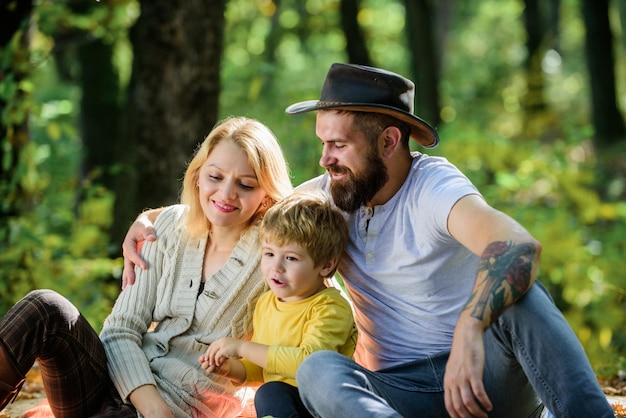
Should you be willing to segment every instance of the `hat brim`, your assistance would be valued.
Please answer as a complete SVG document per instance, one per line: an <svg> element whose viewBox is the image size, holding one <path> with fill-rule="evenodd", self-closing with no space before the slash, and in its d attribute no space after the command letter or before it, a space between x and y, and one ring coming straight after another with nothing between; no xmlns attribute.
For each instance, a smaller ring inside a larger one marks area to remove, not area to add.
<svg viewBox="0 0 626 418"><path fill-rule="evenodd" d="M321 102L318 100L311 100L293 104L286 108L285 113L291 115L313 111L331 109L379 113L394 117L410 125L411 129L411 137L422 146L426 148L433 148L437 146L439 142L439 137L435 129L422 119L410 113L401 111L395 108L381 105L377 105L357 103L335 103Z"/></svg>

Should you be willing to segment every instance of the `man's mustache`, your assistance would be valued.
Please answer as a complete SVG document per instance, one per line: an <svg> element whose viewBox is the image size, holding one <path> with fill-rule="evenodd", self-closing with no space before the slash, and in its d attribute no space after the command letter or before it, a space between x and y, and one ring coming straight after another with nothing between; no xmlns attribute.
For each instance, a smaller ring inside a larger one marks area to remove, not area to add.
<svg viewBox="0 0 626 418"><path fill-rule="evenodd" d="M332 166L327 166L326 169L329 173L330 174L348 174L352 172L346 167L335 165L330 165Z"/></svg>

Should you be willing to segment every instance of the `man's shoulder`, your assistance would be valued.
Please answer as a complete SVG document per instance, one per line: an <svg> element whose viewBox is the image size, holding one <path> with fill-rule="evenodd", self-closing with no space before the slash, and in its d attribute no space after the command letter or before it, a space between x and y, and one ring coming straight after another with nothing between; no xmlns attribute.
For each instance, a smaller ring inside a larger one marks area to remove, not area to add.
<svg viewBox="0 0 626 418"><path fill-rule="evenodd" d="M301 192L307 192L321 190L327 190L329 182L329 177L327 173L321 175L306 181L296 187L296 191Z"/></svg>
<svg viewBox="0 0 626 418"><path fill-rule="evenodd" d="M428 169L432 170L443 169L452 169L458 171L458 168L444 157L438 156L432 156L427 154L419 153L412 153L413 159L413 169Z"/></svg>
<svg viewBox="0 0 626 418"><path fill-rule="evenodd" d="M429 156L425 154L421 154L415 158L412 165L411 172L412 173L409 177L410 181L416 182L422 186L429 184L438 187L442 182L448 184L451 182L459 184L471 184L466 175L457 167L445 158L437 156Z"/></svg>

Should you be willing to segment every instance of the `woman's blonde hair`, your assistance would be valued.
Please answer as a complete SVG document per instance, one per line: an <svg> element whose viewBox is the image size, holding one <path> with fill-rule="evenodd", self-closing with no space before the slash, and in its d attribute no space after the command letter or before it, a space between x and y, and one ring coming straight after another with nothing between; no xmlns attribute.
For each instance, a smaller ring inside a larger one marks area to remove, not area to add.
<svg viewBox="0 0 626 418"><path fill-rule="evenodd" d="M199 191L197 187L200 169L205 163L211 153L220 142L229 141L241 148L248 155L248 161L256 176L260 186L269 197L267 205L263 204L251 219L251 224L260 218L265 211L275 202L281 200L292 192L288 166L282 150L275 136L268 127L256 120L244 117L229 117L218 123L197 149L186 170L181 193L181 203L188 206L189 210L185 226L189 233L195 236L200 236L209 231L211 226L202 209L199 199Z"/></svg>

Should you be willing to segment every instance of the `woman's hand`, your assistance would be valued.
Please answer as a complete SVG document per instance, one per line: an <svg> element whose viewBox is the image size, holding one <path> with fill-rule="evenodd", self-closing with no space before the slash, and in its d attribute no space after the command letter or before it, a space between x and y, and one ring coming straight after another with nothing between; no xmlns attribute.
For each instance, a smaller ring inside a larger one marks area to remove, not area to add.
<svg viewBox="0 0 626 418"><path fill-rule="evenodd" d="M155 386L151 385L143 385L133 391L130 395L130 400L133 405L142 416L148 418L174 418L173 414L170 408L158 392Z"/></svg>

